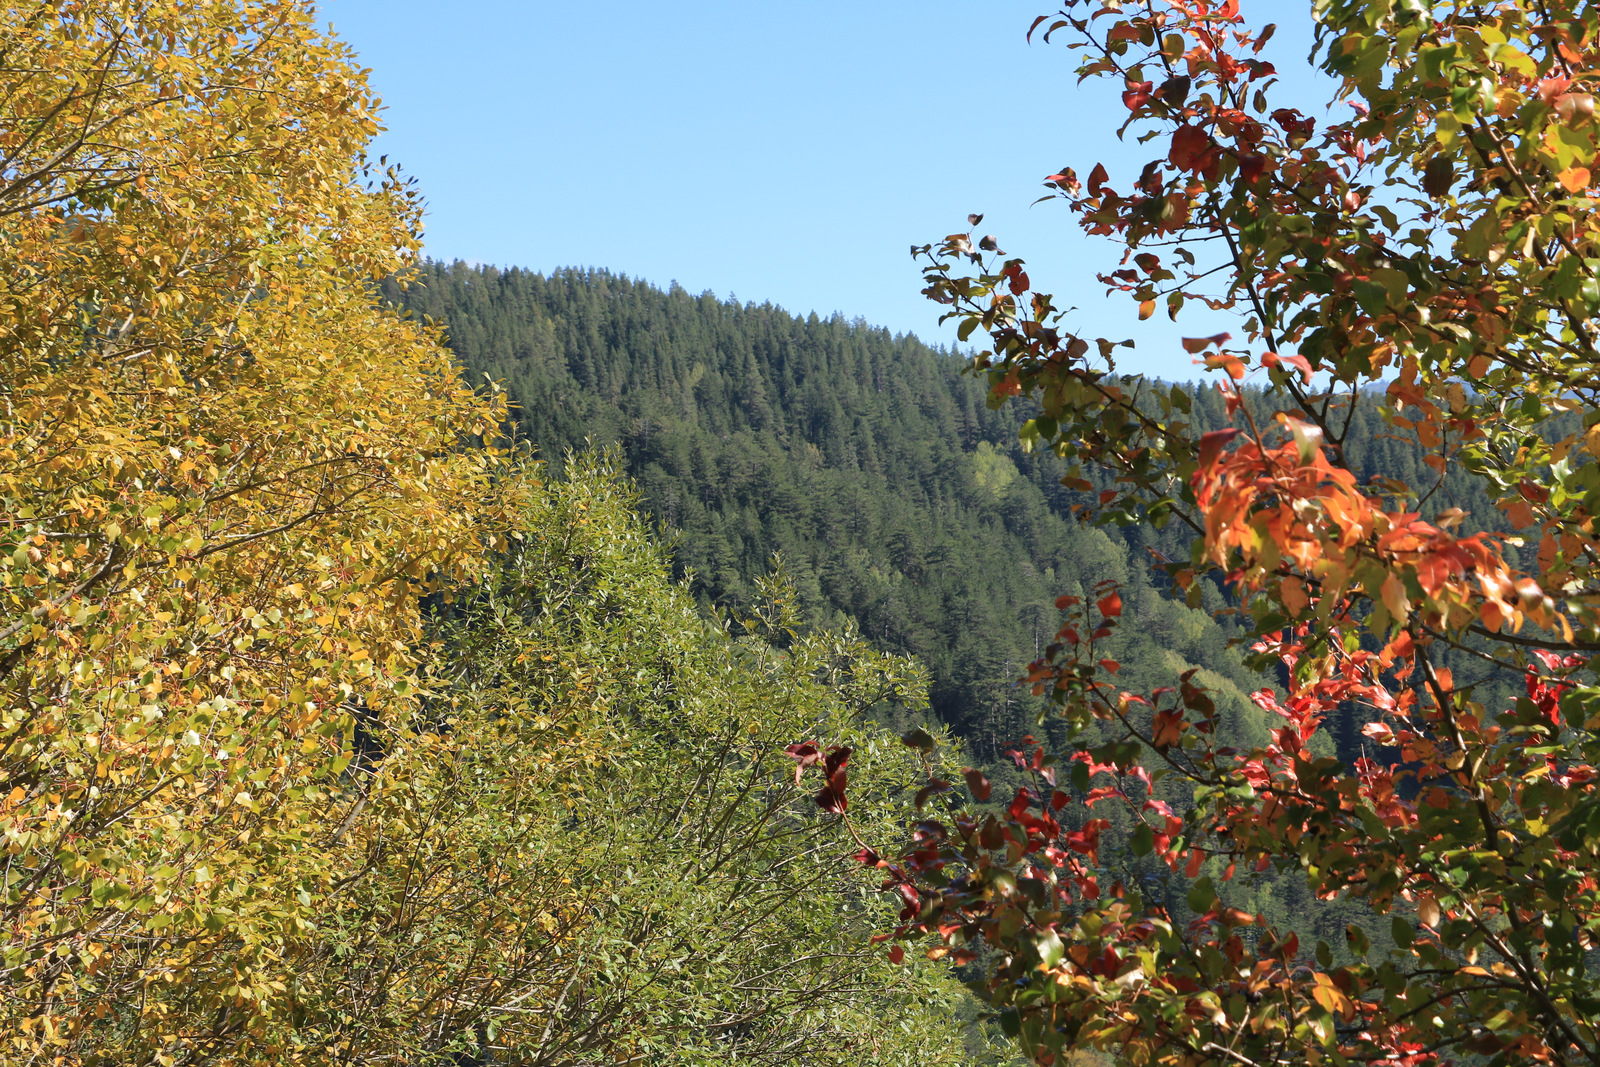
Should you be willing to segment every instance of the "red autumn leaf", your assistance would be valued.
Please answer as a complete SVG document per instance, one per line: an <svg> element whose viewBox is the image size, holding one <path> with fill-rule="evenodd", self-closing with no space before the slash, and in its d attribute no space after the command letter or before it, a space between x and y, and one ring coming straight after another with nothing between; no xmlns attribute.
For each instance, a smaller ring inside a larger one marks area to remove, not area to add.
<svg viewBox="0 0 1600 1067"><path fill-rule="evenodd" d="M795 782L797 786L801 783L803 772L820 760L820 749L816 743L809 742L788 745L785 750L786 754L796 761L795 774Z"/></svg>
<svg viewBox="0 0 1600 1067"><path fill-rule="evenodd" d="M1123 603L1119 593L1113 591L1103 598L1097 601L1097 606L1101 614L1108 618L1113 618L1121 615Z"/></svg>
<svg viewBox="0 0 1600 1067"><path fill-rule="evenodd" d="M962 772L969 789L977 801L982 802L987 801L991 793L991 784L981 771L973 768L966 768Z"/></svg>
<svg viewBox="0 0 1600 1067"><path fill-rule="evenodd" d="M1200 126L1185 125L1178 128L1173 134L1168 159L1176 169L1188 171L1199 171L1205 164L1212 144L1210 136Z"/></svg>
<svg viewBox="0 0 1600 1067"><path fill-rule="evenodd" d="M932 779L929 783L919 789L914 798L915 807L919 810L923 807L928 799L935 794L947 792L951 789L950 782L940 779Z"/></svg>
<svg viewBox="0 0 1600 1067"><path fill-rule="evenodd" d="M1020 820L1029 810L1034 798L1031 790L1025 787L1021 787L1017 790L1013 800L1008 808L1008 813L1013 820Z"/></svg>
<svg viewBox="0 0 1600 1067"><path fill-rule="evenodd" d="M903 905L899 918L904 921L915 916L920 908L921 898L918 889L914 886L901 882L894 886L895 890L902 899Z"/></svg>
<svg viewBox="0 0 1600 1067"><path fill-rule="evenodd" d="M1202 472L1209 470L1214 464L1228 443L1241 432L1237 429L1230 428L1208 432L1202 435L1198 452L1198 464Z"/></svg>
<svg viewBox="0 0 1600 1067"><path fill-rule="evenodd" d="M852 750L848 747L836 747L825 757L823 768L827 783L824 788L814 795L814 800L824 811L835 814L842 814L847 810L848 804L846 792L848 776L846 769Z"/></svg>
<svg viewBox="0 0 1600 1067"><path fill-rule="evenodd" d="M1204 358L1204 364L1208 369L1223 368L1235 382L1242 381L1246 373L1245 366L1240 358L1230 353L1215 353Z"/></svg>
<svg viewBox="0 0 1600 1067"><path fill-rule="evenodd" d="M1543 79L1538 83L1537 94L1541 100L1547 103L1554 101L1557 97L1564 93L1568 86L1572 85L1572 79L1564 76L1554 76Z"/></svg>
<svg viewBox="0 0 1600 1067"><path fill-rule="evenodd" d="M1140 82L1129 81L1125 90L1122 94L1122 100L1125 106L1131 111L1135 111L1145 106L1152 98L1153 83L1148 81Z"/></svg>
<svg viewBox="0 0 1600 1067"><path fill-rule="evenodd" d="M815 794L813 798L816 803L823 811L833 814L842 814L846 811L848 806L847 799L844 793L829 785Z"/></svg>
<svg viewBox="0 0 1600 1067"><path fill-rule="evenodd" d="M1503 502L1499 505L1505 512L1514 529L1519 529L1533 525L1536 520L1535 513L1527 504L1520 500L1513 500L1509 502Z"/></svg>
<svg viewBox="0 0 1600 1067"><path fill-rule="evenodd" d="M1059 172L1047 175L1044 181L1054 183L1071 195L1077 195L1082 186L1073 168L1068 167Z"/></svg>

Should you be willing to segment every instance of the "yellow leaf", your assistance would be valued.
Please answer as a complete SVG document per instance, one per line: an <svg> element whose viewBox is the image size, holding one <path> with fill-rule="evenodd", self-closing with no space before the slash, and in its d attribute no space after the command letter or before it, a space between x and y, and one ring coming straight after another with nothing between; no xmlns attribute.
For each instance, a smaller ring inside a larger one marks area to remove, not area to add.
<svg viewBox="0 0 1600 1067"><path fill-rule="evenodd" d="M1337 987L1327 975L1319 973L1314 976L1315 983L1312 989L1312 994L1317 1003L1332 1014L1337 1014L1348 1020L1353 1016L1354 1008L1352 1001Z"/></svg>

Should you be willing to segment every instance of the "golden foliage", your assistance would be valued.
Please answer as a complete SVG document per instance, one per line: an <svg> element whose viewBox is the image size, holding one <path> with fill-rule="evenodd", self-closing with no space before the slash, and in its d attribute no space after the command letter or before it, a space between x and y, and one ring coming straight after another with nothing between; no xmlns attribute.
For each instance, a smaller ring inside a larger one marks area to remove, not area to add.
<svg viewBox="0 0 1600 1067"><path fill-rule="evenodd" d="M495 455L458 446L496 426L501 413L465 390L435 338L372 303L369 280L402 268L416 249L417 204L405 182L367 167L363 148L377 130L377 104L345 47L315 32L309 3L237 0L207 3L93 1L11 5L0 17L0 655L0 830L4 843L0 1061L90 1055L96 1046L123 1048L129 1062L190 1062L248 1042L265 1003L285 1012L284 955L327 877L329 836L350 799L340 778L352 756L352 707L379 718L408 701L418 593L476 550L481 483Z"/></svg>

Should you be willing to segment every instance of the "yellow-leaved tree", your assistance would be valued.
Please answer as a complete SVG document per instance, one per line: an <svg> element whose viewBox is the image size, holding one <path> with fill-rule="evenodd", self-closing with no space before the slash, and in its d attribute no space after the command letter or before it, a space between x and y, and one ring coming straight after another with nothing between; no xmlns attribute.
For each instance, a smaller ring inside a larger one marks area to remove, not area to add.
<svg viewBox="0 0 1600 1067"><path fill-rule="evenodd" d="M312 5L294 0L25 0L0 12L0 848L0 1062L189 1063L287 1056L270 1036L295 1021L294 955L339 887L338 835L361 813L361 722L417 714L411 683L419 594L477 555L493 451L460 447L497 426L502 412L467 390L433 336L373 303L371 281L402 269L417 249L418 203L404 180L367 163L364 148L378 129L377 104L346 47L315 30Z"/></svg>
<svg viewBox="0 0 1600 1067"><path fill-rule="evenodd" d="M800 735L834 740L826 763L866 803L862 829L888 835L907 807L908 753L861 717L880 702L916 701L917 673L851 638L796 634L780 611L744 636L698 617L603 463L570 461L571 480L553 485L494 446L504 407L466 388L435 334L376 304L374 281L403 273L417 250L418 202L405 181L366 162L379 107L346 47L316 30L308 0L21 0L0 17L0 1065L216 1067L517 1064L786 1062L845 1067L962 1055L949 984L903 968L866 938L893 914L862 882L842 823L809 818L815 802L793 773Z"/></svg>

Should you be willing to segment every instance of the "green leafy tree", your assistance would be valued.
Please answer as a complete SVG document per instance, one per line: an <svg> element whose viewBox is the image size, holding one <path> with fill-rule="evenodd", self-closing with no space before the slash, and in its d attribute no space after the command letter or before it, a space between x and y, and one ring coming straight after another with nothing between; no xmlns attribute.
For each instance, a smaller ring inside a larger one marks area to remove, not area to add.
<svg viewBox="0 0 1600 1067"><path fill-rule="evenodd" d="M418 847L400 844L388 819L371 819L367 849L378 866L363 893L376 902L404 893L462 902L426 910L423 922L364 920L348 953L328 962L341 976L383 970L414 993L369 999L385 1012L361 1027L373 1035L392 1027L418 1032L441 988L472 990L472 1019L452 1021L455 1050L522 1063L561 1065L600 1056L612 1062L870 1064L931 1052L943 1058L964 1058L955 1007L967 994L939 973L913 974L895 966L868 939L891 915L849 854L855 846L837 819L822 823L786 749L795 734L826 735L851 748L848 767L877 832L890 833L908 809L919 769L869 715L886 702L919 702L925 679L909 662L874 652L855 634L799 633L788 590L779 578L764 584L762 611L742 621L705 619L684 587L675 586L610 459L569 456L565 477L531 498L479 581L438 606L430 631L437 650L429 683L443 730L455 816L441 819L439 802L412 802L422 776L409 769L390 800L416 813ZM419 967L452 954L461 977L446 982Z"/></svg>

